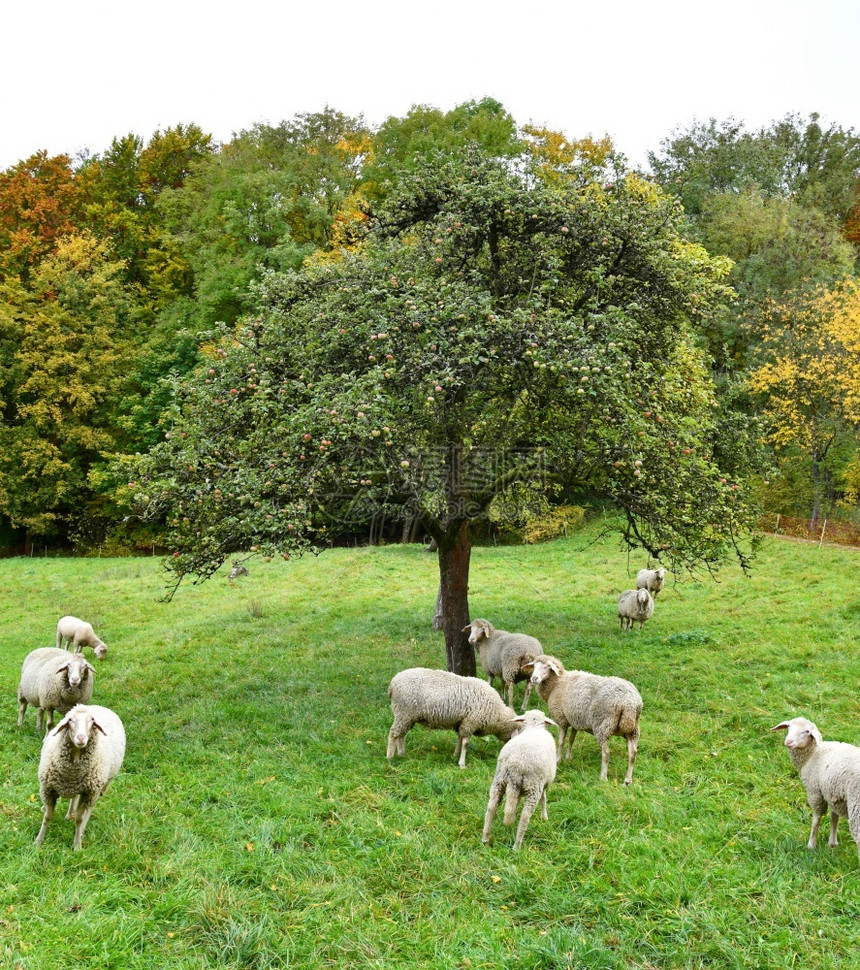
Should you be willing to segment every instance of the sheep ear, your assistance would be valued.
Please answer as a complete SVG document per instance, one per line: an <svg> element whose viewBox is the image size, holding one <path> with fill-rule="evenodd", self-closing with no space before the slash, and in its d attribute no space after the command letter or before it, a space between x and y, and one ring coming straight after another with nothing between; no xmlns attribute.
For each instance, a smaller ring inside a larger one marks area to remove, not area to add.
<svg viewBox="0 0 860 970"><path fill-rule="evenodd" d="M461 631L461 632L465 632L471 629L471 624L468 624L468 625L464 627Z"/></svg>
<svg viewBox="0 0 860 970"><path fill-rule="evenodd" d="M70 718L68 714L60 721L51 733L53 736L57 736L63 731L67 730L70 723Z"/></svg>
<svg viewBox="0 0 860 970"><path fill-rule="evenodd" d="M525 715L519 715L511 719L512 724L513 723L523 723L525 718Z"/></svg>
<svg viewBox="0 0 860 970"><path fill-rule="evenodd" d="M555 674L559 676L561 675L561 669L559 665L555 662L550 662L548 665Z"/></svg>
<svg viewBox="0 0 860 970"><path fill-rule="evenodd" d="M84 664L85 669L86 669L95 673L95 669L89 662L85 661Z"/></svg>
<svg viewBox="0 0 860 970"><path fill-rule="evenodd" d="M789 722L785 721L769 729L772 731L783 730L787 730L790 726Z"/></svg>
<svg viewBox="0 0 860 970"><path fill-rule="evenodd" d="M95 728L100 731L103 735L107 736L107 733L101 726L97 721L93 720L92 725Z"/></svg>
<svg viewBox="0 0 860 970"><path fill-rule="evenodd" d="M534 668L534 662L526 662L521 666L520 670L525 673L529 673L533 672Z"/></svg>
<svg viewBox="0 0 860 970"><path fill-rule="evenodd" d="M68 670L70 666L70 661L57 668L55 672L58 673Z"/></svg>
<svg viewBox="0 0 860 970"><path fill-rule="evenodd" d="M558 727L558 726L557 722L556 722L547 716L545 716L545 719L544 723L550 725L554 725L552 726Z"/></svg>

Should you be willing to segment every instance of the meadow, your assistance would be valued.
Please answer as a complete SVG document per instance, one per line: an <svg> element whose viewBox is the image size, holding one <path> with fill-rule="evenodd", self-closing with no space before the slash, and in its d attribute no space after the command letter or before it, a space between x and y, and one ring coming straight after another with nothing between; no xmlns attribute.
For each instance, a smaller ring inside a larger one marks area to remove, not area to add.
<svg viewBox="0 0 860 970"><path fill-rule="evenodd" d="M642 734L632 787L624 788L625 743L613 739L609 783L599 783L600 751L593 737L581 733L548 794L549 821L534 815L521 852L511 852L514 831L497 820L489 847L479 840L499 744L495 738L473 740L463 772L453 760L455 734L415 727L406 738L406 755L389 763L384 756L391 714L385 687L405 666L444 666L444 643L431 626L437 579L437 561L419 545L343 548L291 563L250 562L250 574L230 587L225 571L163 603L165 577L158 559L9 559L0 564L0 694L5 723L0 792L0 967L27 970L70 964L94 970L323 967L503 968L507 970L844 967L857 959L860 931L860 866L844 820L839 848L828 850L824 824L817 852L806 851L810 819L803 788L772 725L804 713L830 738L860 743L860 553L766 537L750 577L736 568L665 587L643 632L619 633L615 602L645 563L593 523L569 538L533 546L478 547L472 552L471 614L537 637L568 666L628 677L644 696ZM32 845L40 823L37 771L40 744L32 708L18 730L16 694L21 662L28 650L52 644L56 619L67 612L89 619L111 650L98 669L93 701L113 707L125 721L129 742L123 772L94 812L78 854L62 801L41 850Z"/></svg>

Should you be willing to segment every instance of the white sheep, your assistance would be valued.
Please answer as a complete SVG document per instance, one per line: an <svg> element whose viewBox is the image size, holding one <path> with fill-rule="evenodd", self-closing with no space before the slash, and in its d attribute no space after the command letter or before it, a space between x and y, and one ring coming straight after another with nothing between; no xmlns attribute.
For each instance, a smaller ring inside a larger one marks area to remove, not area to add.
<svg viewBox="0 0 860 970"><path fill-rule="evenodd" d="M654 601L650 593L646 588L626 590L619 596L618 609L619 624L622 631L632 629L635 622L639 622L640 632L644 623L654 614Z"/></svg>
<svg viewBox="0 0 860 970"><path fill-rule="evenodd" d="M447 671L419 667L402 670L392 678L388 688L394 719L389 733L386 757L390 759L396 753L402 755L405 750L405 735L416 724L439 729L453 729L459 734L454 756L459 758L459 767L464 769L467 745L472 736L491 734L506 742L515 732L516 711L507 706L492 687L478 678L461 676Z"/></svg>
<svg viewBox="0 0 860 970"><path fill-rule="evenodd" d="M62 648L65 639L67 648L76 653L81 653L84 646L92 647L96 656L100 659L104 658L107 652L107 646L94 632L92 625L76 617L68 615L63 617L58 621L56 633L56 648Z"/></svg>
<svg viewBox="0 0 860 970"><path fill-rule="evenodd" d="M643 569L639 571L637 575L636 586L637 589L643 588L648 590L655 599L661 590L664 588L666 572L665 568L660 567L656 569Z"/></svg>
<svg viewBox="0 0 860 970"><path fill-rule="evenodd" d="M95 804L118 774L123 761L126 745L126 736L122 722L116 713L104 706L79 704L69 711L55 729L49 732L44 739L38 771L41 798L44 808L42 824L34 844L41 845L59 797L69 797L70 803L66 818L75 820L74 850L80 850L85 829Z"/></svg>
<svg viewBox="0 0 860 970"><path fill-rule="evenodd" d="M521 727L521 732L509 740L500 752L494 777L490 789L482 836L482 843L489 843L491 827L502 795L506 792L504 824L512 825L521 799L523 805L513 847L517 851L521 846L532 815L536 807L540 802L542 819L548 819L546 793L556 774L556 748L554 739L545 726L556 723L537 710L531 710L516 718L515 723Z"/></svg>
<svg viewBox="0 0 860 970"><path fill-rule="evenodd" d="M833 741L823 741L821 733L814 723L801 717L779 723L770 730L787 730L785 743L790 759L799 772L813 814L811 832L807 845L808 849L815 849L820 821L829 806L830 810L830 833L828 844L831 848L838 845L837 830L839 817L847 817L851 834L860 854L860 748L851 744Z"/></svg>
<svg viewBox="0 0 860 970"><path fill-rule="evenodd" d="M522 709L526 709L531 687L527 677L522 670L523 664L532 660L543 653L542 645L536 638L522 633L512 633L502 630L497 630L487 619L476 619L464 628L462 632L470 631L469 643L478 648L480 663L490 685L492 685L495 677L500 677L502 684L501 692L503 697L507 686L507 703L513 707L514 703L514 684L519 681L526 680Z"/></svg>
<svg viewBox="0 0 860 970"><path fill-rule="evenodd" d="M568 736L566 757L570 759L573 742L579 730L591 733L599 743L602 751L601 780L608 779L609 742L612 735L626 738L628 755L628 767L624 782L625 786L631 783L640 734L640 718L643 705L640 693L632 683L619 677L598 675L578 670L566 671L560 660L549 656L542 656L525 666L541 699L547 703L550 715L559 727L557 758L561 761L566 736Z"/></svg>
<svg viewBox="0 0 860 970"><path fill-rule="evenodd" d="M21 727L28 704L38 708L37 730L42 731L45 711L47 714L47 731L53 726L53 713L55 709L63 715L78 703L86 703L91 699L94 683L95 670L81 654L69 654L66 650L50 647L33 650L24 659L18 691L19 712L17 725Z"/></svg>

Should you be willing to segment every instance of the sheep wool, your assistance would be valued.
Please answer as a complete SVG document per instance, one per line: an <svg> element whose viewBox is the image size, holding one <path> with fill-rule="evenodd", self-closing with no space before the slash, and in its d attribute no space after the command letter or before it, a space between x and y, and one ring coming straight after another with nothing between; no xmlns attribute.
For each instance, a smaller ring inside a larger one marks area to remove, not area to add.
<svg viewBox="0 0 860 970"><path fill-rule="evenodd" d="M100 659L105 658L107 651L107 646L94 632L93 627L88 623L74 616L69 615L63 617L58 621L56 633L56 647L61 648L66 640L66 647L76 653L81 653L84 646L92 647L96 656Z"/></svg>
<svg viewBox="0 0 860 970"><path fill-rule="evenodd" d="M846 743L824 740L816 725L805 718L799 717L780 723L770 730L787 730L785 744L791 761L798 770L813 814L811 831L807 846L811 850L816 848L818 831L821 819L830 807L830 833L828 844L832 848L838 845L837 830L839 817L847 817L851 836L857 845L860 858L860 747Z"/></svg>
<svg viewBox="0 0 860 970"><path fill-rule="evenodd" d="M494 818L502 796L506 794L504 822L508 826L514 822L518 805L522 802L522 809L513 847L517 851L521 846L533 812L540 802L541 818L548 819L546 793L556 774L556 757L555 742L545 725L556 723L537 710L531 710L516 718L515 724L522 730L504 745L499 755L493 781L490 788L481 841L488 844Z"/></svg>
<svg viewBox="0 0 860 970"><path fill-rule="evenodd" d="M393 676L388 688L394 719L388 736L387 759L405 752L405 734L416 724L438 729L454 729L458 735L454 756L459 759L459 767L464 769L467 746L472 736L492 734L507 742L514 732L515 711L504 703L497 692L488 684L478 678L461 676L447 671L419 667L406 669Z"/></svg>
<svg viewBox="0 0 860 970"><path fill-rule="evenodd" d="M623 736L627 742L628 768L624 780L625 785L631 785L640 732L640 720L643 704L641 695L633 684L619 677L597 675L582 671L566 671L562 663L556 657L542 656L526 666L539 695L547 704L550 715L559 727L557 758L561 761L566 737L568 739L566 757L570 758L572 745L578 731L585 731L593 735L600 745L602 754L600 779L607 780L611 736Z"/></svg>
<svg viewBox="0 0 860 970"><path fill-rule="evenodd" d="M526 709L531 688L527 675L522 671L522 666L543 653L542 644L534 637L521 633L512 633L502 630L497 630L487 619L475 619L462 632L469 631L469 643L478 648L480 663L490 685L492 685L495 677L499 677L502 683L501 692L503 696L507 686L507 702L512 708L514 704L514 684L519 681L526 680L522 709Z"/></svg>
<svg viewBox="0 0 860 970"><path fill-rule="evenodd" d="M637 589L643 588L648 590L655 599L660 591L664 588L666 572L665 568L660 567L656 569L643 569L638 572L636 584Z"/></svg>
<svg viewBox="0 0 860 970"><path fill-rule="evenodd" d="M27 706L31 705L38 708L37 729L42 732L44 716L47 711L47 730L52 728L54 711L64 714L78 703L88 703L93 693L95 670L80 654L70 654L65 650L49 647L32 650L24 659L18 691L18 701L19 705L18 726L22 726Z"/></svg>
<svg viewBox="0 0 860 970"><path fill-rule="evenodd" d="M79 704L69 711L55 729L49 732L44 739L38 771L41 798L44 808L42 825L35 841L36 846L42 844L58 798L69 797L70 803L67 818L75 820L74 849L80 851L85 828L96 802L105 793L122 766L126 745L126 737L122 721L111 709L102 706Z"/></svg>
<svg viewBox="0 0 860 970"><path fill-rule="evenodd" d="M632 629L635 622L639 623L640 632L644 623L654 614L654 601L649 591L645 588L623 591L619 598L618 605L619 626L622 631Z"/></svg>

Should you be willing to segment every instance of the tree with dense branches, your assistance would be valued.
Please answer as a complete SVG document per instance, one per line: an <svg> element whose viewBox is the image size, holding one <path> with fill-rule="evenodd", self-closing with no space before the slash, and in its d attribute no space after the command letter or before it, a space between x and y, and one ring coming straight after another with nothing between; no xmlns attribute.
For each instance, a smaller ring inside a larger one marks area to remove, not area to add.
<svg viewBox="0 0 860 970"><path fill-rule="evenodd" d="M493 504L561 486L609 499L624 511L624 537L672 567L715 568L733 551L746 566L750 554L743 542L753 519L742 484L714 463L717 409L706 363L692 335L692 323L711 313L728 294L723 283L730 265L681 238L679 203L608 157L597 181L594 164L566 166L563 178L546 178L546 164L515 163L472 150L440 155L404 178L373 213L364 245L337 261L309 262L299 272L267 273L256 291L257 312L212 340L208 360L193 377L178 382L163 442L136 463L129 488L144 516L167 519L173 551L167 561L175 589L186 575L205 580L229 557L246 552L286 558L324 545L380 509L393 516L416 517L438 546L447 665L457 673L474 674L476 658L462 630L469 620L468 579L473 530Z"/></svg>

